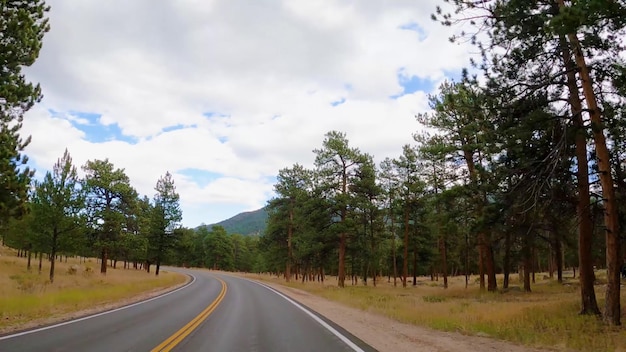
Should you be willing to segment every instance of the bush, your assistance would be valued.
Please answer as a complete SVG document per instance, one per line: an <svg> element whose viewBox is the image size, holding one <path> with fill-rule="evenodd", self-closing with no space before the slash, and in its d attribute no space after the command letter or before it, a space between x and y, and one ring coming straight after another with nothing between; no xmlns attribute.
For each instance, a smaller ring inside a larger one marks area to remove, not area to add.
<svg viewBox="0 0 626 352"><path fill-rule="evenodd" d="M76 265L71 265L67 270L67 274L70 275L76 275L78 271L78 266Z"/></svg>

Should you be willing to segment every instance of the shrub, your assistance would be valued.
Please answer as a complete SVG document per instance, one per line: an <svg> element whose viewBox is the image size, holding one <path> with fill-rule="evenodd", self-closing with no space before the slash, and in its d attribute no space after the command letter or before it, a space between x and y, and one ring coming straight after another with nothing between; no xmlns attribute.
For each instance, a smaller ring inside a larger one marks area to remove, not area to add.
<svg viewBox="0 0 626 352"><path fill-rule="evenodd" d="M76 275L78 271L78 266L76 265L70 265L72 266L68 267L67 272L68 275Z"/></svg>

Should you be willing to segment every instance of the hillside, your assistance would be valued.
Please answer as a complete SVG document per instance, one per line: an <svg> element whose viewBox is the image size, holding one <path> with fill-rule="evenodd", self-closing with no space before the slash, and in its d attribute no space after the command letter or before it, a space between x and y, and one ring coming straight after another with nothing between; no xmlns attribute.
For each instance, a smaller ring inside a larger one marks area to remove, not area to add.
<svg viewBox="0 0 626 352"><path fill-rule="evenodd" d="M260 234L264 232L268 215L264 207L257 210L238 214L230 218L214 224L200 226L205 226L210 229L214 226L217 225L224 227L229 234L253 235Z"/></svg>

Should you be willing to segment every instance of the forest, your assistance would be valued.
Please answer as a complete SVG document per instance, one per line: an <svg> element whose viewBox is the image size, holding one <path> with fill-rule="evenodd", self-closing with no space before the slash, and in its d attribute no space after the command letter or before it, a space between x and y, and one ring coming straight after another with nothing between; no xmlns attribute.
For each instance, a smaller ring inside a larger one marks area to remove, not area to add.
<svg viewBox="0 0 626 352"><path fill-rule="evenodd" d="M372 156L350 145L345 133L334 131L327 133L320 149L314 150L314 167L310 170L297 163L280 171L275 189L277 196L269 202L268 228L259 245L269 268L287 278L323 279L326 274L337 275L338 286L344 287L346 278L376 285L379 277L399 277L404 288L419 275L441 276L446 288L448 275L479 274L480 290L494 291L508 288L511 273L523 273L523 290L531 292L535 271L549 272L561 283L564 269L569 267L580 281L581 314L601 315L607 324L621 324L620 273L624 256L621 244L625 218L626 133L624 122L624 81L623 38L626 12L623 3L612 1L452 1L456 10L449 14L438 8L432 19L448 26L464 26L464 31L450 41L471 41L481 54L481 60L473 60L460 81L445 81L430 98L431 111L416 116L415 145L404 145L400 156L375 164ZM597 302L595 269L607 269L606 292L602 312Z"/></svg>

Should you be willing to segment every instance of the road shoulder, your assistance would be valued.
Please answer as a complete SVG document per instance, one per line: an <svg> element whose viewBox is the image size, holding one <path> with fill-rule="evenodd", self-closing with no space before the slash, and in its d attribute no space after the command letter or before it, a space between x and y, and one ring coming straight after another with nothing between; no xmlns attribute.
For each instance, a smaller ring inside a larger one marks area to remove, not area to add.
<svg viewBox="0 0 626 352"><path fill-rule="evenodd" d="M380 315L345 306L311 294L301 290L272 283L262 282L294 300L308 307L346 330L369 345L382 352L388 351L401 352L468 352L472 351L483 352L498 352L502 351L517 352L543 352L548 350L535 349L485 337L469 336L452 332L444 332L402 323Z"/></svg>

